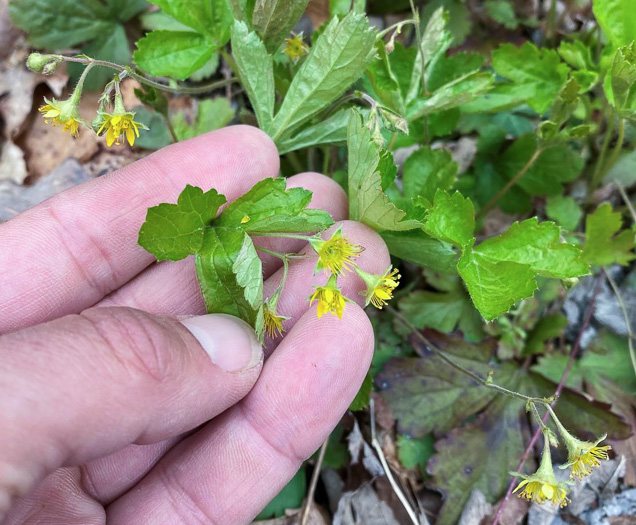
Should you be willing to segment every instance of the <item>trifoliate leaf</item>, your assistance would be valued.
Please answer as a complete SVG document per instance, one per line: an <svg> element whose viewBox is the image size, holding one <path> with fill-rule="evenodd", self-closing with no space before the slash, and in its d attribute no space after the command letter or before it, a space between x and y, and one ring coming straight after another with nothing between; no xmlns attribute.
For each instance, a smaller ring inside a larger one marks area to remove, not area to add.
<svg viewBox="0 0 636 525"><path fill-rule="evenodd" d="M398 435L397 441L398 451L398 457L403 466L410 469L418 467L420 473L423 477L427 477L426 470L427 461L435 454L434 445L434 439L431 433L421 438L414 438L404 435Z"/></svg>
<svg viewBox="0 0 636 525"><path fill-rule="evenodd" d="M196 255L195 262L199 282L208 313L222 313L236 316L250 324L261 335L258 329L262 319L262 266L249 235L239 228L234 229L214 227L205 229L202 245Z"/></svg>
<svg viewBox="0 0 636 525"><path fill-rule="evenodd" d="M198 105L197 115L195 120L190 126L186 121L184 116L181 112L175 116L172 121L175 132L179 141L182 141L226 126L234 117L235 112L226 98L220 97L215 99L206 99L201 101Z"/></svg>
<svg viewBox="0 0 636 525"><path fill-rule="evenodd" d="M617 263L625 266L634 258L635 234L631 229L620 232L622 225L622 217L620 213L613 212L611 204L605 202L592 213L586 216L586 240L583 250L583 256L588 263L594 265L607 265Z"/></svg>
<svg viewBox="0 0 636 525"><path fill-rule="evenodd" d="M152 0L152 2L158 6L166 13L170 15L179 22L193 29L199 33L211 37L218 47L225 45L229 39L229 29L232 23L232 15L227 0Z"/></svg>
<svg viewBox="0 0 636 525"><path fill-rule="evenodd" d="M554 195L548 197L546 201L546 213L549 218L557 222L563 228L570 231L575 231L582 217L583 212L580 206L572 197L560 195Z"/></svg>
<svg viewBox="0 0 636 525"><path fill-rule="evenodd" d="M245 22L235 21L232 27L232 52L242 84L250 100L260 127L269 133L274 111L275 89L272 57L267 52L265 46L256 33L250 32Z"/></svg>
<svg viewBox="0 0 636 525"><path fill-rule="evenodd" d="M468 199L463 197L459 192L449 195L446 191L438 190L435 195L433 205L430 209L423 230L433 237L452 244L460 248L470 245L474 240L473 234L475 225L473 203Z"/></svg>
<svg viewBox="0 0 636 525"><path fill-rule="evenodd" d="M444 149L431 149L427 145L417 150L408 157L404 164L403 171L403 189L405 197L411 198L422 197L430 201L434 198L437 189L450 190L454 183L459 169L458 165L452 158L450 152Z"/></svg>
<svg viewBox="0 0 636 525"><path fill-rule="evenodd" d="M199 188L188 185L178 197L177 204L164 203L148 209L146 219L139 232L139 244L159 259L180 260L201 250L203 243L204 231L214 218L220 206L226 202L226 198L214 189L204 192Z"/></svg>
<svg viewBox="0 0 636 525"><path fill-rule="evenodd" d="M350 218L368 225L377 231L395 231L408 230L420 227L421 223L416 220L404 220L406 213L394 205L382 190L382 178L378 168L381 158L379 150L375 143L371 140L371 134L368 128L364 125L360 116L357 112L351 111L349 120L347 140L348 146L348 164L349 212Z"/></svg>
<svg viewBox="0 0 636 525"><path fill-rule="evenodd" d="M616 47L629 44L636 39L636 13L632 0L594 0L592 4L594 15L598 23L605 33L612 44Z"/></svg>
<svg viewBox="0 0 636 525"><path fill-rule="evenodd" d="M497 84L488 94L487 98L482 97L473 104L469 104L467 109L474 112L501 109L516 106L525 101L537 113L542 114L548 109L567 78L569 67L561 61L556 51L544 48L538 49L534 44L527 42L519 48L511 44L504 44L494 51L492 57L492 67L498 75L510 79L511 82Z"/></svg>
<svg viewBox="0 0 636 525"><path fill-rule="evenodd" d="M283 232L294 233L313 233L324 230L334 222L326 211L313 209L306 209L312 198L312 192L301 188L286 189L286 179L282 178L277 179L269 178L259 182L249 191L228 205L222 214L214 223L214 227L233 228L238 228L249 233Z"/></svg>
<svg viewBox="0 0 636 525"><path fill-rule="evenodd" d="M457 255L450 244L431 237L420 230L415 230L400 232L382 232L381 235L389 250L391 255L412 263L431 268L444 272L455 272Z"/></svg>
<svg viewBox="0 0 636 525"><path fill-rule="evenodd" d="M263 40L269 53L275 53L280 45L304 12L309 0L256 0L252 14L252 25L255 30Z"/></svg>
<svg viewBox="0 0 636 525"><path fill-rule="evenodd" d="M137 49L134 54L135 64L154 76L169 76L183 81L208 62L217 48L216 44L206 36L194 32L186 31L182 32L157 30L149 33L137 42Z"/></svg>
<svg viewBox="0 0 636 525"><path fill-rule="evenodd" d="M320 36L302 65L294 77L285 97L269 131L276 142L285 134L289 134L296 128L309 120L335 100L355 81L361 76L374 56L376 31L370 27L366 16L350 13L340 21L336 18L332 19Z"/></svg>
<svg viewBox="0 0 636 525"><path fill-rule="evenodd" d="M355 411L359 411L365 409L369 405L371 393L373 389L373 380L370 373L367 373L359 390L351 404L348 410Z"/></svg>

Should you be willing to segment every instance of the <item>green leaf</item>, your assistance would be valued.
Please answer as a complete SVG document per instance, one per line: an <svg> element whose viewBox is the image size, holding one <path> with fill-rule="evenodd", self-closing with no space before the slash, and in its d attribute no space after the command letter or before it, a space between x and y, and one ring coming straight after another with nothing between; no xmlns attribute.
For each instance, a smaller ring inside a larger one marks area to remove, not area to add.
<svg viewBox="0 0 636 525"><path fill-rule="evenodd" d="M519 24L519 20L517 18L514 7L508 0L488 0L483 4L490 17L495 21L502 25L507 29L513 30L517 28Z"/></svg>
<svg viewBox="0 0 636 525"><path fill-rule="evenodd" d="M131 54L125 30L122 24L113 23L108 30L93 40L88 42L82 49L85 54L99 60L104 60L120 64L129 64L131 59ZM105 67L95 67L89 74L84 85L84 89L88 91L96 91L100 89L109 81L113 79L113 70ZM78 80L85 66L80 64L70 63L67 66L67 70L74 80Z"/></svg>
<svg viewBox="0 0 636 525"><path fill-rule="evenodd" d="M312 233L321 231L332 225L333 221L326 211L313 209L307 209L312 197L312 192L301 188L286 189L286 179L282 178L275 179L269 178L257 183L251 190L228 205L222 214L214 223L214 227L233 228L239 228L244 231L255 234L270 232L283 233Z"/></svg>
<svg viewBox="0 0 636 525"><path fill-rule="evenodd" d="M90 40L112 29L112 20L108 8L101 2L97 0L88 0L80 2L73 0L62 0L54 2L47 0L13 0L9 5L9 12L12 22L19 28L28 32L30 42L35 46L55 50L73 47Z"/></svg>
<svg viewBox="0 0 636 525"><path fill-rule="evenodd" d="M418 99L414 101L408 111L408 120L414 120L433 113L461 106L475 99L483 93L489 90L492 86L494 78L492 74L483 72L473 72L458 78L439 88L426 99Z"/></svg>
<svg viewBox="0 0 636 525"><path fill-rule="evenodd" d="M462 44L470 33L472 24L470 12L462 0L431 0L422 6L421 15L421 23L423 27L428 24L429 19L439 7L443 7L448 13L448 19L447 28L453 36L453 42L454 46L458 46ZM386 5L393 5L391 2Z"/></svg>
<svg viewBox="0 0 636 525"><path fill-rule="evenodd" d="M540 223L536 217L520 222L515 222L502 234L484 241L474 248L475 251L493 260L514 262L528 265L535 272L543 276L562 279L576 277L590 273L588 266L581 258L581 250L574 245L560 242L561 233L559 227L552 222L547 221Z"/></svg>
<svg viewBox="0 0 636 525"><path fill-rule="evenodd" d="M172 138L166 124L164 117L156 111L150 110L143 106L134 107L135 115L135 120L143 124L149 129L145 132L140 134L140 137L135 141L135 145L141 148L146 149L155 150L160 149L172 143Z"/></svg>
<svg viewBox="0 0 636 525"><path fill-rule="evenodd" d="M632 0L593 0L593 7L594 16L612 44L616 47L627 45L636 39L636 13Z"/></svg>
<svg viewBox="0 0 636 525"><path fill-rule="evenodd" d="M464 281L475 305L485 319L489 321L506 312L516 301L532 296L538 286L534 278L537 274L549 277L560 278L571 278L589 273L589 268L581 258L581 251L573 245L560 242L560 229L554 223L548 222L539 223L535 217L519 223L515 221L505 233L482 242L471 250L465 251L458 264L458 270Z"/></svg>
<svg viewBox="0 0 636 525"><path fill-rule="evenodd" d="M279 141L278 145L279 155L289 152L312 146L321 145L338 145L346 143L347 129L347 125L349 118L349 110L345 109L341 109L326 119L320 121L305 128L298 132L286 136Z"/></svg>
<svg viewBox="0 0 636 525"><path fill-rule="evenodd" d="M413 438L403 435L398 435L397 441L398 451L398 457L403 466L410 469L417 467L420 473L423 477L427 477L426 470L427 461L434 455L434 439L431 433L421 438Z"/></svg>
<svg viewBox="0 0 636 525"><path fill-rule="evenodd" d="M236 316L250 324L261 336L263 330L258 330L262 317L262 266L250 237L243 230L215 227L204 229L203 243L196 255L195 262L199 282L208 313L222 313Z"/></svg>
<svg viewBox="0 0 636 525"><path fill-rule="evenodd" d="M636 184L636 150L632 150L621 155L616 162L612 165L604 179L603 183L607 184L611 182L618 183L627 188L628 188Z"/></svg>
<svg viewBox="0 0 636 525"><path fill-rule="evenodd" d="M584 162L580 154L565 144L558 144L545 148L534 163L519 180L518 186L530 195L537 196L561 194L564 190L563 183L573 181L583 168ZM538 146L536 136L531 133L523 136L518 139L500 155L495 168L509 179L515 176L526 164L535 152Z"/></svg>
<svg viewBox="0 0 636 525"><path fill-rule="evenodd" d="M483 332L481 328L481 319L463 288L459 285L447 292L434 292L419 290L414 291L400 301L400 311L418 328L431 328L444 333L451 333L458 327L464 334L468 340L479 340L483 338Z"/></svg>
<svg viewBox="0 0 636 525"><path fill-rule="evenodd" d="M509 310L518 300L532 296L537 287L536 281L534 279L535 273L526 265L513 262L498 262L469 250L461 256L457 269L469 292L474 304L486 321L490 321Z"/></svg>
<svg viewBox="0 0 636 525"><path fill-rule="evenodd" d="M270 134L277 142L284 134L288 134L321 111L340 96L347 88L363 74L374 55L376 32L369 24L365 16L351 13L340 21L336 18L332 19L320 36L295 76L272 124Z"/></svg>
<svg viewBox="0 0 636 525"><path fill-rule="evenodd" d="M227 125L234 117L234 110L227 99L223 97L213 99L206 99L201 101L198 105L198 110L195 122L190 126L186 121L185 116L181 113L176 115L173 119L173 126L178 139L181 141L189 139L207 132L219 129Z"/></svg>
<svg viewBox="0 0 636 525"><path fill-rule="evenodd" d="M404 195L409 198L422 197L432 202L438 188L445 191L450 190L454 183L459 169L458 164L453 160L450 151L443 149L433 149L427 146L423 146L410 155L404 163L403 172L403 187Z"/></svg>
<svg viewBox="0 0 636 525"><path fill-rule="evenodd" d="M581 40L574 40L570 42L566 41L561 42L557 51L563 60L568 63L572 67L581 70L587 70L594 71L597 67L593 60L590 47L585 45Z"/></svg>
<svg viewBox="0 0 636 525"><path fill-rule="evenodd" d="M232 22L232 14L227 0L152 0L152 2L158 6L166 13L170 15L178 21L201 34L210 36L215 42L218 48L222 46L229 40L229 28Z"/></svg>
<svg viewBox="0 0 636 525"><path fill-rule="evenodd" d="M528 335L525 345L524 351L524 355L527 355L544 352L546 341L559 337L568 325L568 321L566 317L560 314L553 314L541 318Z"/></svg>
<svg viewBox="0 0 636 525"><path fill-rule="evenodd" d="M309 0L256 0L254 7L252 18L252 25L255 30L263 40L267 49L271 54L275 53L285 37L286 37L304 12Z"/></svg>
<svg viewBox="0 0 636 525"><path fill-rule="evenodd" d="M427 89L433 92L445 85L467 75L478 71L483 65L485 58L482 54L474 52L460 52L449 56L444 56L439 58L433 67L431 67L427 81Z"/></svg>
<svg viewBox="0 0 636 525"><path fill-rule="evenodd" d="M412 230L403 232L381 232L381 236L387 245L391 255L412 263L431 268L444 272L456 272L456 259L457 255L450 244L433 238L429 236L420 230Z"/></svg>
<svg viewBox="0 0 636 525"><path fill-rule="evenodd" d="M348 176L349 200L350 207L349 212L350 218L368 225L377 231L392 231L409 230L422 226L418 220L404 220L406 213L395 206L382 190L381 175L377 169L381 159L377 146L373 143L369 129L364 125L359 114L352 110L349 121L347 138L349 171Z"/></svg>
<svg viewBox="0 0 636 525"><path fill-rule="evenodd" d="M280 517L285 515L285 511L289 509L297 509L301 507L307 489L306 476L306 469L304 465L281 491L257 516L255 520L263 520L271 518Z"/></svg>
<svg viewBox="0 0 636 525"><path fill-rule="evenodd" d="M471 107L472 111L479 111L502 109L515 106L525 101L538 114L543 114L550 106L565 82L570 68L561 61L556 51L544 48L540 49L528 41L520 47L516 47L511 44L504 44L494 51L492 57L492 67L498 75L510 79L510 83L499 83L488 95L488 100L480 99L479 103Z"/></svg>
<svg viewBox="0 0 636 525"><path fill-rule="evenodd" d="M440 189L435 195L433 204L426 219L424 231L433 237L462 248L474 242L473 234L475 225L473 204L470 199L464 198L458 191L451 195Z"/></svg>
<svg viewBox="0 0 636 525"><path fill-rule="evenodd" d="M557 222L563 228L570 231L575 231L583 215L583 211L577 202L571 197L560 195L554 195L548 197L546 201L546 213L549 218Z"/></svg>
<svg viewBox="0 0 636 525"><path fill-rule="evenodd" d="M370 81L374 91L380 101L393 111L403 116L405 112L405 105L397 78L392 70L391 61L386 51L386 47L384 41L378 40L376 44L377 55L379 59L372 62L367 70L367 75Z"/></svg>
<svg viewBox="0 0 636 525"><path fill-rule="evenodd" d="M634 258L635 236L634 231L628 230L618 233L622 226L622 217L620 213L613 212L611 204L605 202L592 213L586 216L586 240L583 251L583 256L588 263L594 265L607 265L617 263L625 266Z"/></svg>
<svg viewBox="0 0 636 525"><path fill-rule="evenodd" d="M107 2L110 6L112 14L121 20L126 21L146 10L150 5L145 0L107 0Z"/></svg>
<svg viewBox="0 0 636 525"><path fill-rule="evenodd" d="M358 411L363 410L369 405L371 393L373 389L373 381L370 373L367 373L361 386L360 389L356 395L349 408L349 410L354 411Z"/></svg>
<svg viewBox="0 0 636 525"><path fill-rule="evenodd" d="M201 67L210 59L217 48L214 42L202 35L192 32L182 32L157 30L149 33L137 42L137 49L134 54L135 64L154 76L169 76L180 80L184 80Z"/></svg>
<svg viewBox="0 0 636 525"><path fill-rule="evenodd" d="M636 51L635 44L633 41L630 45L619 48L616 53L611 71L611 84L612 94L608 98L619 111L624 110L636 110ZM629 116L628 112L625 116Z"/></svg>
<svg viewBox="0 0 636 525"><path fill-rule="evenodd" d="M255 32L250 32L245 22L235 21L232 27L232 52L242 84L250 100L260 127L267 132L270 132L274 109L275 91L272 57L268 54L263 43Z"/></svg>
<svg viewBox="0 0 636 525"><path fill-rule="evenodd" d="M177 204L164 203L148 209L146 220L140 229L138 243L160 260L179 260L200 251L202 247L205 227L209 225L214 218L220 206L226 202L225 196L220 195L214 188L204 193L200 188L187 185L178 198Z"/></svg>

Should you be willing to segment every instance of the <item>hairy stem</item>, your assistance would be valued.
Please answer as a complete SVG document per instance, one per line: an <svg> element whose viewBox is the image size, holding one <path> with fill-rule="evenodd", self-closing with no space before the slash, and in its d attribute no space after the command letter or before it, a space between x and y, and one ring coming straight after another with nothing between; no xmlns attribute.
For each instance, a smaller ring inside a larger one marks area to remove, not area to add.
<svg viewBox="0 0 636 525"><path fill-rule="evenodd" d="M520 180L536 161L544 149L538 147L530 158L520 170L497 194L492 197L484 207L480 209L475 218L481 218Z"/></svg>
<svg viewBox="0 0 636 525"><path fill-rule="evenodd" d="M492 382L489 378L484 379L477 374L465 368L457 363L443 351L437 347L427 338L409 321L401 313L388 304L385 308L389 311L412 332L415 336L429 348L441 359L447 364L453 368L466 375L480 384L485 387L496 391L501 394L527 402L532 402L544 404L548 401L540 398L530 397L514 391L505 388Z"/></svg>
<svg viewBox="0 0 636 525"><path fill-rule="evenodd" d="M121 72L126 71L128 76L145 85L164 91L172 93L191 94L199 94L208 92L230 84L238 82L238 78L234 77L217 81L200 86L192 87L179 86L175 87L165 85L147 78L133 71L130 67L117 64L112 62L90 58L84 58L63 56L63 59L67 62L79 63L88 65L108 67Z"/></svg>

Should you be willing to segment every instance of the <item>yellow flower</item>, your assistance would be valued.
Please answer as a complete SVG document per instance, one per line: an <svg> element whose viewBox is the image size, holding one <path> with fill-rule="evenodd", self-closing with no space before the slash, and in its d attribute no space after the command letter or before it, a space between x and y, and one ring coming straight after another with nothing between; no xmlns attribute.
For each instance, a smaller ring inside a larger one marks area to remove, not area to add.
<svg viewBox="0 0 636 525"><path fill-rule="evenodd" d="M99 135L106 131L107 146L110 147L114 144L119 146L124 135L130 146L134 145L135 138L139 136L139 127L144 127L140 123L133 121L134 113L128 113L121 115L104 113L102 116L103 120L102 124L97 133Z"/></svg>
<svg viewBox="0 0 636 525"><path fill-rule="evenodd" d="M518 473L512 473L513 475L524 478L513 492L516 493L521 490L518 496L529 501L533 501L542 504L549 501L554 506L565 507L569 500L567 494L566 483L559 483L555 477L551 459L550 446L548 437L544 436L545 440L544 449L539 468L534 475L528 476Z"/></svg>
<svg viewBox="0 0 636 525"><path fill-rule="evenodd" d="M345 308L346 300L341 293L340 289L336 285L336 276L332 275L326 285L321 287L315 287L315 292L309 297L311 306L316 299L318 301L317 310L317 315L319 319L326 313L332 312L331 313L341 319Z"/></svg>
<svg viewBox="0 0 636 525"><path fill-rule="evenodd" d="M570 477L581 480L592 473L594 468L600 466L600 460L609 460L608 450L611 450L611 446L599 446L597 445L607 437L605 435L595 442L583 442L572 436L567 437L563 436L568 450L568 462L559 468L563 468L572 467Z"/></svg>
<svg viewBox="0 0 636 525"><path fill-rule="evenodd" d="M276 314L276 307L271 305L266 301L264 305L263 314L264 312L264 323L265 331L270 338L275 338L281 335L284 331L282 322L290 318Z"/></svg>
<svg viewBox="0 0 636 525"><path fill-rule="evenodd" d="M303 36L302 32L290 38L288 38L284 41L285 45L284 53L295 63L304 55L308 52L308 47L303 40Z"/></svg>
<svg viewBox="0 0 636 525"><path fill-rule="evenodd" d="M329 240L315 239L310 240L310 244L319 256L316 266L316 273L324 269L325 273L340 274L344 269L349 270L353 262L353 258L358 257L362 250L361 246L357 245L351 244L348 239L342 236L341 226L332 235Z"/></svg>
<svg viewBox="0 0 636 525"><path fill-rule="evenodd" d="M79 133L79 125L84 123L79 117L77 111L73 111L73 108L68 105L68 101L57 101L54 99L50 101L45 98L46 104L40 107L38 111L42 113L46 124L51 123L54 127L63 126L63 131L68 131L74 137L78 137Z"/></svg>
<svg viewBox="0 0 636 525"><path fill-rule="evenodd" d="M401 276L398 269L390 267L381 275L370 274L356 267L355 271L365 283L368 289L359 293L366 298L365 307L370 303L378 309L382 309L393 296L393 292L399 284L399 280Z"/></svg>
<svg viewBox="0 0 636 525"><path fill-rule="evenodd" d="M106 132L107 147L111 147L114 144L119 146L122 142L124 136L130 146L134 145L135 138L139 138L139 128L144 129L149 129L144 125L134 120L135 113L126 111L121 94L118 91L115 97L114 110L112 114L107 113L103 111L98 111L97 118L92 122L98 136Z"/></svg>

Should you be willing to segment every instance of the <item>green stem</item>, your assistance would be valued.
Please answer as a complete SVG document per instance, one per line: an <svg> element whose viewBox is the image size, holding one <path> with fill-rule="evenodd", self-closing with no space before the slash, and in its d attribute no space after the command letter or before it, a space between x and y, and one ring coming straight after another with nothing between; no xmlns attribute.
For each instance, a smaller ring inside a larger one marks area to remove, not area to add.
<svg viewBox="0 0 636 525"><path fill-rule="evenodd" d="M595 189L600 183L603 177L603 167L605 162L605 158L614 129L615 125L615 120L613 110L604 138L599 156L595 168L592 180L592 189Z"/></svg>
<svg viewBox="0 0 636 525"><path fill-rule="evenodd" d="M415 7L413 0L409 0L411 9L413 14L413 19L415 27L416 33L416 39L420 56L421 68L421 81L422 85L421 88L424 95L425 96L429 95L426 88L426 82L425 65L422 43L422 37L421 33L419 13Z"/></svg>
<svg viewBox="0 0 636 525"><path fill-rule="evenodd" d="M614 184L616 185L622 198L630 212L633 221L636 225L636 211L633 206L630 199L621 183L615 182Z"/></svg>
<svg viewBox="0 0 636 525"><path fill-rule="evenodd" d="M381 39L394 29L401 30L401 27L405 25L411 24L415 24L415 20L407 19L393 24L385 29L381 31L377 34L377 39Z"/></svg>
<svg viewBox="0 0 636 525"><path fill-rule="evenodd" d="M457 363L452 359L443 351L438 348L429 340L409 321L401 313L388 304L385 308L389 311L401 322L421 341L437 355L440 359L453 368L466 375L480 384L485 387L496 391L504 395L528 402L532 402L544 404L547 403L545 399L530 397L517 392L512 391L494 383L489 379L485 379L473 372L465 368Z"/></svg>
<svg viewBox="0 0 636 525"><path fill-rule="evenodd" d="M634 334L632 330L628 312L622 296L616 282L614 280L604 267L603 271L616 297L622 311L628 334L627 334L629 353L633 369L636 375L636 353L634 349L633 342Z"/></svg>
<svg viewBox="0 0 636 525"><path fill-rule="evenodd" d="M168 113L163 114L162 112L162 116L163 116L173 141L173 143L175 143L179 142L179 140Z"/></svg>
<svg viewBox="0 0 636 525"><path fill-rule="evenodd" d="M197 87L188 87L182 86L174 87L165 85L147 78L133 71L130 67L122 66L112 62L90 58L86 59L83 58L63 56L64 61L84 64L88 65L108 67L117 71L126 72L132 78L145 85L164 91L172 93L191 94L199 94L208 92L233 83L238 82L238 78L234 77L217 81Z"/></svg>
<svg viewBox="0 0 636 525"><path fill-rule="evenodd" d="M543 421L543 419L539 413L535 403L531 402L529 405L534 416L542 432L545 434L550 432L549 428L547 427Z"/></svg>
<svg viewBox="0 0 636 525"><path fill-rule="evenodd" d="M619 128L617 141L613 149L609 159L606 165L603 170L603 177L616 162L621 152L624 143L625 131L625 119L620 118L619 123Z"/></svg>
<svg viewBox="0 0 636 525"><path fill-rule="evenodd" d="M315 237L315 235L309 235L305 236L298 234L287 233L273 232L258 232L256 235L260 237L268 237L285 238L298 239L308 241ZM261 248L262 251L266 251L266 249Z"/></svg>
<svg viewBox="0 0 636 525"><path fill-rule="evenodd" d="M477 219L482 217L517 183L533 165L543 151L542 147L538 147L530 158L515 176L511 179L508 182L496 195L492 197L484 207L480 209L476 216Z"/></svg>

